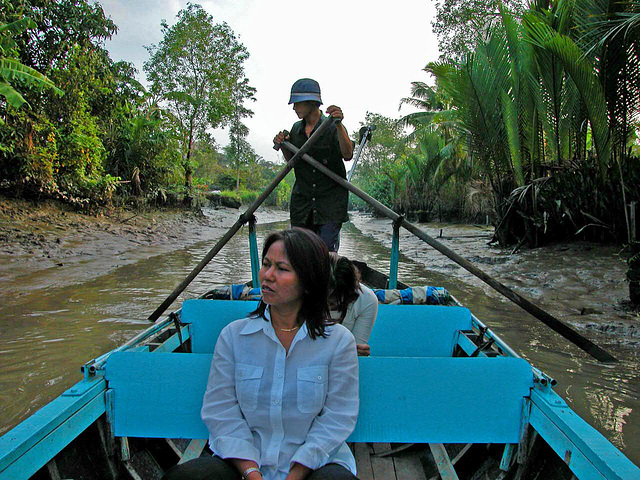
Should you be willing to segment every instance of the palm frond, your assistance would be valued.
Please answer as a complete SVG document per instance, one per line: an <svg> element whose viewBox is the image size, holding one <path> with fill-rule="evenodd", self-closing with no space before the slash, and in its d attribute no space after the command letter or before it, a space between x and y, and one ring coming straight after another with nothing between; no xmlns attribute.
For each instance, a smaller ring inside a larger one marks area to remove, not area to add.
<svg viewBox="0 0 640 480"><path fill-rule="evenodd" d="M583 53L577 46L574 41L563 35L557 34L547 39L545 47L556 55L571 78L576 85L587 110L593 137L603 176L611 158L611 146L607 106L603 89L593 65L584 57Z"/></svg>

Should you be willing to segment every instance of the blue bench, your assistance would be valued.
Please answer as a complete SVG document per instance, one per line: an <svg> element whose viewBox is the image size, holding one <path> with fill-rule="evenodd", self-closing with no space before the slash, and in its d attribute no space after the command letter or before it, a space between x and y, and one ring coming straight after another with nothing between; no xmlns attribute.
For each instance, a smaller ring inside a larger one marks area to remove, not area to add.
<svg viewBox="0 0 640 480"><path fill-rule="evenodd" d="M348 441L360 442L437 443L518 443L522 434L525 397L529 396L533 381L531 367L525 360L514 358L360 357L360 393L361 405L357 426ZM211 354L151 353L146 352L115 352L106 363L106 377L108 384L108 416L116 436L203 439L208 438L208 432L200 418L200 410L212 358Z"/></svg>
<svg viewBox="0 0 640 480"><path fill-rule="evenodd" d="M418 305L391 305L383 304L379 306L377 319L372 331L369 341L372 356L444 357L451 357L458 339L459 331L472 329L471 313L467 308L452 306Z"/></svg>
<svg viewBox="0 0 640 480"><path fill-rule="evenodd" d="M472 326L471 314L468 309L462 307L415 305L379 305L378 317L374 326L369 342L373 356L451 357L460 330L471 330ZM256 301L208 300L194 299L185 301L182 308L182 322L191 325L192 351L196 353L213 353L215 343L220 332L231 321L245 317L257 307Z"/></svg>
<svg viewBox="0 0 640 480"><path fill-rule="evenodd" d="M256 309L258 301L189 299L183 302L181 313L181 322L190 325L191 331L192 353L213 353L218 336L221 331L226 325L235 320L247 317L249 313Z"/></svg>

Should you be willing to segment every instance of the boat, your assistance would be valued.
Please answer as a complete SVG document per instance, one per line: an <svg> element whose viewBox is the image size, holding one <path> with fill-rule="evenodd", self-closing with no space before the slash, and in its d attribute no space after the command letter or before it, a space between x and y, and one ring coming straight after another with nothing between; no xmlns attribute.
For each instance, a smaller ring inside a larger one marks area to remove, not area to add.
<svg viewBox="0 0 640 480"><path fill-rule="evenodd" d="M356 458L359 479L519 479L640 480L640 469L568 406L554 390L555 380L525 360L443 287L405 285L397 279L398 245L396 232L407 222L392 211L394 229L389 276L358 262L363 282L374 288L381 306L370 339L371 357L360 357L360 411L357 426L348 440ZM154 324L119 347L81 365L82 378L76 384L0 438L0 480L47 479L119 479L156 480L173 464L211 453L206 442L208 434L199 414L216 338L223 326L255 309L260 295L257 273L259 262L253 214L262 199L258 199L240 218L236 224L249 223L249 252L252 262L251 280L243 284L215 287L198 298L185 300L179 309L163 316L165 309L239 228L233 227L150 317ZM599 350L583 344L585 350L600 356Z"/></svg>
<svg viewBox="0 0 640 480"><path fill-rule="evenodd" d="M568 407L553 390L554 380L530 365L442 287L410 287L400 282L395 289L388 289L388 277L358 262L364 282L373 287L382 305L370 341L372 357L361 358L361 415L351 440L361 480L452 478L639 479L640 469ZM210 453L206 445L206 429L198 417L215 338L225 324L255 309L260 292L249 283L216 287L198 299L185 300L181 309L168 315L121 346L81 366L81 381L0 438L0 479L158 479L172 464Z"/></svg>

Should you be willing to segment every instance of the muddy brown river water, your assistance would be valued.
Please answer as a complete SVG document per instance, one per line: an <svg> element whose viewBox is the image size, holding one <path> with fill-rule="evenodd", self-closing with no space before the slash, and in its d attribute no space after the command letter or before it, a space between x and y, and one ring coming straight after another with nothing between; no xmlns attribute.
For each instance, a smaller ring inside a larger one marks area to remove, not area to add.
<svg viewBox="0 0 640 480"><path fill-rule="evenodd" d="M401 237L400 279L410 285L443 285L521 355L558 381L557 392L564 397L574 410L603 434L635 463L640 466L640 334L638 314L625 307L624 265L615 247L593 249L586 245L559 246L549 251L521 251L516 255L486 246L492 232L486 227L425 224L422 228L460 254L573 327L618 358L619 363L608 365L600 364L449 260L406 232ZM146 318L191 270L218 240L211 238L177 250L132 263L86 281L48 288L38 284L38 277L22 277L13 280L21 285L4 285L0 313L0 435L5 432L64 391L80 379L79 367L87 361L119 345L149 325ZM384 272L389 270L390 222L355 213L342 232L340 254L359 259ZM247 232L243 229L195 280L176 302L175 308L186 298L197 297L213 286L247 281L250 277ZM287 227L286 221L258 226L258 242L271 231Z"/></svg>

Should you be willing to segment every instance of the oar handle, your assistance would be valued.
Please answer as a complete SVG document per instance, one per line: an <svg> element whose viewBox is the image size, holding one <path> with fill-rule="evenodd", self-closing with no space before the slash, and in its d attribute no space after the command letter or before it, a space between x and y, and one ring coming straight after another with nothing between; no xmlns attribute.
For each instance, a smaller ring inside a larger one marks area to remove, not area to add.
<svg viewBox="0 0 640 480"><path fill-rule="evenodd" d="M277 151L281 149L281 144L275 144L274 142L273 149ZM283 130L284 135L285 139L289 136L289 131L285 130Z"/></svg>
<svg viewBox="0 0 640 480"><path fill-rule="evenodd" d="M341 123L341 119L340 119L334 117L330 117L330 123L335 123L336 125L340 123ZM281 144L275 144L274 142L273 149L277 151L281 149ZM287 136L288 137L290 132L286 130L282 130L285 136L285 140ZM317 129L319 130L322 125ZM322 123L326 123L326 121ZM310 136L309 141L311 138ZM318 131L314 132L317 133L317 132Z"/></svg>

